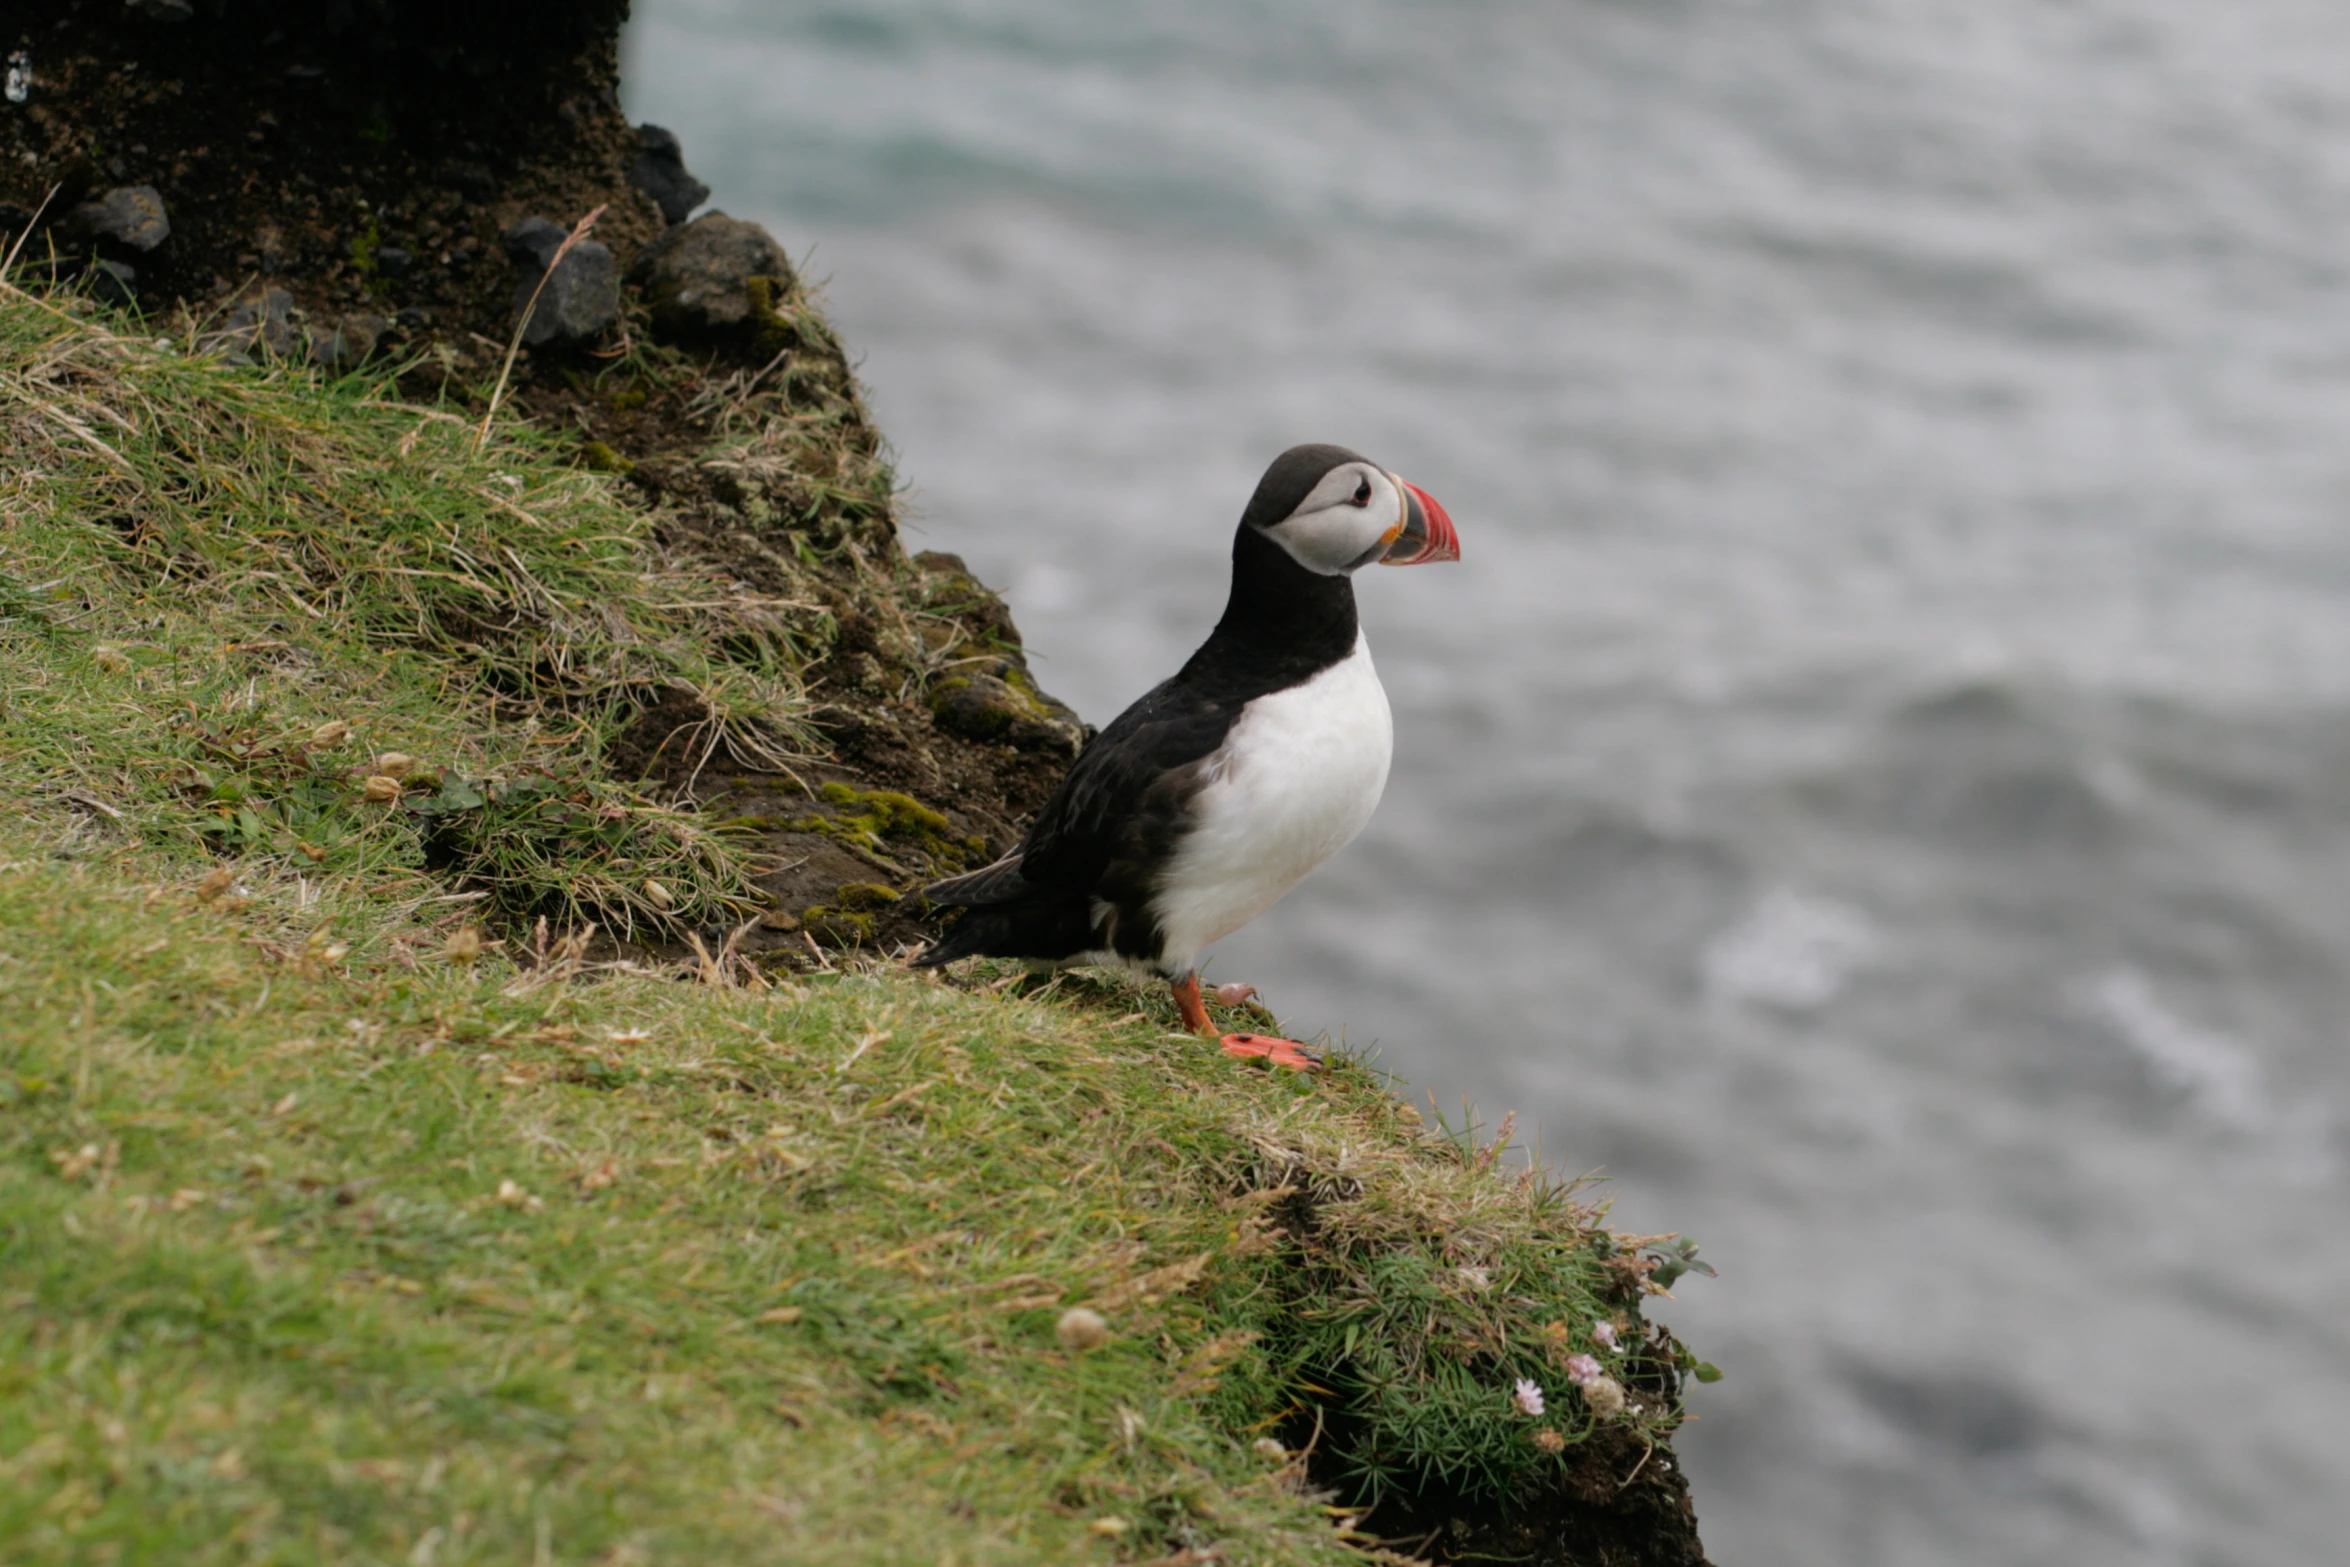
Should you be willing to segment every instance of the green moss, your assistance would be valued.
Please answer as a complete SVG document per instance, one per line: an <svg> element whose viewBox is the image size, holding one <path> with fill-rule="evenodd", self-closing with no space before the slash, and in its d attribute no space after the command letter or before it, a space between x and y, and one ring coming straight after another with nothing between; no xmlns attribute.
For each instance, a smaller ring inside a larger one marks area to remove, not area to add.
<svg viewBox="0 0 2350 1567"><path fill-rule="evenodd" d="M835 889L835 902L842 909L858 913L874 913L900 901L902 895L894 889L879 883L858 882L843 884Z"/></svg>
<svg viewBox="0 0 2350 1567"><path fill-rule="evenodd" d="M881 830L885 835L907 837L946 833L949 825L945 815L924 806L905 793L890 791L859 791L843 783L831 782L821 786L819 794L833 805L862 807L882 823Z"/></svg>
<svg viewBox="0 0 2350 1567"><path fill-rule="evenodd" d="M954 837L948 818L901 792L882 790L861 791L837 781L820 786L817 797L836 809L837 814L808 814L787 822L789 830L819 834L863 848L884 851L899 846L917 849L949 869L961 867L968 846L981 840Z"/></svg>
<svg viewBox="0 0 2350 1567"><path fill-rule="evenodd" d="M854 947L870 941L874 935L875 920L873 915L824 905L814 905L802 911L800 918L803 929L821 945L836 948Z"/></svg>
<svg viewBox="0 0 2350 1567"><path fill-rule="evenodd" d="M380 228L376 219L371 212L364 228L351 239L349 249L352 265L362 278L372 280L377 268L377 257L381 244Z"/></svg>
<svg viewBox="0 0 2350 1567"><path fill-rule="evenodd" d="M800 334L796 322L780 309L790 287L785 280L764 276L746 278L745 287L750 304L754 351L763 356L774 357L799 344Z"/></svg>
<svg viewBox="0 0 2350 1567"><path fill-rule="evenodd" d="M624 476L634 471L635 464L602 440L589 440L581 447L581 459L583 466L595 471Z"/></svg>
<svg viewBox="0 0 2350 1567"><path fill-rule="evenodd" d="M997 671L998 677L1038 707L1040 714L1043 710L1042 694L1024 668L1017 664L1006 660Z"/></svg>

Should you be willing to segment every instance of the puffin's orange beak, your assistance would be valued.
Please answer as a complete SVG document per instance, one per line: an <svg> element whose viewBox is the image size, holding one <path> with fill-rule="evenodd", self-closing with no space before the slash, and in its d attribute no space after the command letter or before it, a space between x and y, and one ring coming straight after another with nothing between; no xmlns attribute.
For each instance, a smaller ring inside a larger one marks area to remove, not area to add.
<svg viewBox="0 0 2350 1567"><path fill-rule="evenodd" d="M1459 560L1459 547L1456 531L1445 509L1428 493L1390 473L1404 501L1405 514L1399 534L1379 559L1379 564L1397 566Z"/></svg>

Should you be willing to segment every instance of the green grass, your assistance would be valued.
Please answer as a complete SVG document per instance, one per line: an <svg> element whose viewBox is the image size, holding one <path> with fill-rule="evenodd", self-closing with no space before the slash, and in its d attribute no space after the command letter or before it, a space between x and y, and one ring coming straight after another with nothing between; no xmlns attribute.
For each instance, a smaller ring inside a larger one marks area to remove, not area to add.
<svg viewBox="0 0 2350 1567"><path fill-rule="evenodd" d="M1423 1122L1368 1065L1342 1057L1312 1079L1258 1071L1178 1034L1162 996L1103 979L961 988L871 965L781 983L722 959L687 970L582 963L583 923L664 927L730 908L748 870L722 833L613 783L597 765L637 690L672 682L704 694L718 740L756 756L806 745L795 669L823 628L662 550L654 520L514 427L475 456L469 430L372 382L206 364L0 287L0 1155L0 1536L10 1563L999 1563L1190 1560L1303 1564L1361 1559L1317 1475L1358 1501L1431 1492L1486 1506L1565 1475L1602 1422L1662 1438L1687 1352L1639 1322L1640 1300L1683 1263L1489 1141ZM1640 1407L1596 1409L1563 1373L1596 1352ZM1079 1304L1107 1319L1106 1343L1065 1348L1056 1327ZM1546 1387L1542 1419L1512 1406L1517 1377Z"/></svg>
<svg viewBox="0 0 2350 1567"><path fill-rule="evenodd" d="M642 697L669 686L691 689L714 715L704 742L771 763L805 749L804 701L794 675L819 622L803 604L753 594L706 565L661 551L649 516L621 502L610 479L562 465L529 429L510 425L484 446L456 413L400 402L385 371L322 385L296 367L232 368L119 334L14 290L0 296L0 652L39 659L8 691L0 796L22 806L67 799L123 814L159 845L302 854L328 872L426 865L487 887L506 911L656 930L724 918L743 893L745 867L697 824L604 779L595 762ZM369 757L388 751L418 759L395 807L365 797ZM340 722L350 738L323 746L310 737Z"/></svg>
<svg viewBox="0 0 2350 1567"><path fill-rule="evenodd" d="M408 1560L467 1562L558 1560L990 1561L1086 1558L1106 1517L1151 1540L1242 1533L1303 1562L1331 1555L1325 1525L1179 1387L1216 1314L1204 1300L1127 1305L1106 1347L1072 1358L1052 1333L1062 1300L1096 1299L1160 1265L1231 1250L1249 1212L1228 1204L1250 1155L1226 1113L1271 1129L1323 1107L1276 1081L1243 1075L1226 1105L1188 1095L1199 1065L1143 1027L1082 1026L1053 1006L853 976L755 996L647 978L533 985L504 964L356 974L264 950L287 888L228 914L184 891L139 891L44 859L0 872L0 1001L12 1014L1 1141L0 1529L17 1561ZM1217 1292L1247 1293L1244 1258Z"/></svg>

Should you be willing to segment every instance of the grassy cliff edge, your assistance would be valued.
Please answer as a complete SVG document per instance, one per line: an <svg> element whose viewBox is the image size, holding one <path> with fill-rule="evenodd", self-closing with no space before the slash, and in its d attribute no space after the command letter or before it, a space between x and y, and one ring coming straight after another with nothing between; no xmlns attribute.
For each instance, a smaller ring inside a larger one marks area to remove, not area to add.
<svg viewBox="0 0 2350 1567"><path fill-rule="evenodd" d="M1481 1136L1424 1121L1369 1064L1342 1056L1311 1080L1245 1068L1180 1035L1157 995L1083 977L1034 991L1003 969L947 985L895 968L852 915L906 901L891 874L977 851L946 831L947 804L824 784L851 694L901 640L945 688L1001 610L938 607L973 584L850 528L774 537L760 578L708 545L696 498L759 483L824 497L845 469L887 475L805 422L767 445L724 440L654 485L628 482L526 423L483 420L478 386L420 406L392 370L343 376L188 352L188 336L0 284L0 1307L0 1531L18 1562L1338 1562L1387 1551L1564 1562L1700 1562L1688 1500L1668 1444L1695 1359L1640 1311L1691 1259L1672 1238L1617 1235L1591 1198ZM798 784L810 815L724 817L632 752L663 705L687 714L702 769ZM780 831L879 868L832 891L822 932L775 908ZM755 381L699 389L742 413L718 431L761 427Z"/></svg>

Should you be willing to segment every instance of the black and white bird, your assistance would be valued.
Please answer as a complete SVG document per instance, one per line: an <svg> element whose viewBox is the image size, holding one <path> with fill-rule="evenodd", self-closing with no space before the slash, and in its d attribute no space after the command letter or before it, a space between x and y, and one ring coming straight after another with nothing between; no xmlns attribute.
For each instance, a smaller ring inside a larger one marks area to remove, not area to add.
<svg viewBox="0 0 2350 1567"><path fill-rule="evenodd" d="M976 954L1029 960L1042 966L1112 965L1168 979L1187 1028L1217 1038L1201 998L1196 967L1205 948L1253 920L1365 827L1383 791L1392 755L1392 717L1358 622L1351 574L1363 566L1458 560L1458 541L1448 514L1424 491L1341 446L1304 444L1279 455L1259 482L1235 533L1230 595L1221 620L1180 671L1138 700L1088 744L1014 850L994 864L925 889L932 903L967 911L917 963L934 967ZM1304 1068L1314 1059L1292 1041L1237 1034L1222 1036L1226 1051Z"/></svg>

